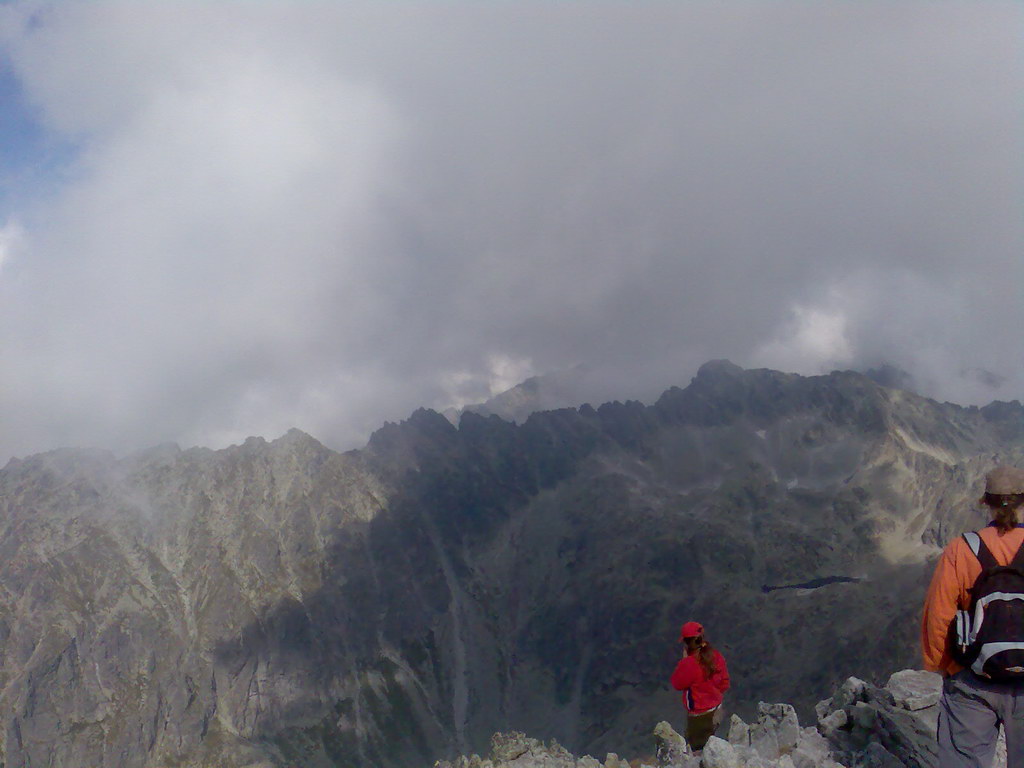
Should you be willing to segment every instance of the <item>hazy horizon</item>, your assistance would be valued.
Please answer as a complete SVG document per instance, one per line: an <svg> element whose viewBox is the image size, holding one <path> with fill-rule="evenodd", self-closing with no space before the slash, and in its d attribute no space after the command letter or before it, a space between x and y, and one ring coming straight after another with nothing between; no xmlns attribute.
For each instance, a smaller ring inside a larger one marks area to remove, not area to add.
<svg viewBox="0 0 1024 768"><path fill-rule="evenodd" d="M117 460L172 445L183 451L195 448L217 450L234 447L254 438L272 442L286 437L289 432L297 430L316 440L326 447L337 452L364 449L372 433L390 424L405 422L418 409L432 410L452 421L453 425L458 427L456 416L460 417L464 406L479 406L514 390L528 380L524 380L484 401L456 407L440 408L421 405L413 408L407 413L384 420L372 429L370 433L348 444L336 444L320 435L294 426L272 434L250 434L217 446L201 444L183 444L173 440L136 446L120 450L108 446L90 445L56 445L31 454L4 457L0 464L0 470L12 459L21 459L51 451L74 450L98 450L112 452ZM588 397L587 393L598 393L606 388L601 383L588 379L589 370L572 380L578 397L557 397L567 391L567 386L557 387L556 395L557 404L540 406L539 411L568 407L577 408L586 404L595 408L611 402L639 401L648 406L652 405L660 396L674 387L684 389L692 382L692 378L682 381L668 383L663 387L635 397ZM870 377L881 385L918 392L908 373L893 366L890 370L870 369L854 371ZM540 379L542 388L553 378L572 371L557 371L529 377L529 379ZM503 419L522 424L522 420L489 409L484 415L497 415ZM796 374L812 376L832 374L835 370L813 374ZM951 404L960 407L969 407L958 403ZM705 361L718 362L723 359ZM900 380L886 381L887 378Z"/></svg>

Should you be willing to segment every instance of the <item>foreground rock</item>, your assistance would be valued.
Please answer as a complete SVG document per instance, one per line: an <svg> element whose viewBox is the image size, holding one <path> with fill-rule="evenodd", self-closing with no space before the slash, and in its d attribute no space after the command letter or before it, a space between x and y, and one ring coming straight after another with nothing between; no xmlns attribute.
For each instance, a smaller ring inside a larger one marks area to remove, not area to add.
<svg viewBox="0 0 1024 768"><path fill-rule="evenodd" d="M921 671L905 670L893 674L884 688L878 688L856 678L849 678L831 697L817 704L818 731L827 738L836 759L846 765L869 768L887 768L891 766L931 767L937 765L936 732L939 700L941 696L941 676ZM1004 768L1006 764L1005 742L1001 733L993 768Z"/></svg>
<svg viewBox="0 0 1024 768"><path fill-rule="evenodd" d="M801 727L795 709L787 704L759 704L757 721L749 724L733 714L728 726L728 738L712 737L699 755L692 752L685 740L665 722L658 723L653 734L655 753L653 758L626 760L611 752L602 761L590 756L576 757L556 742L545 744L520 733L494 734L490 756L485 758L475 755L437 764L435 768L623 768L641 766L679 768L933 768L936 764L935 731L938 701L941 694L941 677L927 672L906 670L893 674L885 686L878 688L856 678L847 679L830 698L817 705L817 727ZM1006 767L1005 743L1000 736L994 768Z"/></svg>

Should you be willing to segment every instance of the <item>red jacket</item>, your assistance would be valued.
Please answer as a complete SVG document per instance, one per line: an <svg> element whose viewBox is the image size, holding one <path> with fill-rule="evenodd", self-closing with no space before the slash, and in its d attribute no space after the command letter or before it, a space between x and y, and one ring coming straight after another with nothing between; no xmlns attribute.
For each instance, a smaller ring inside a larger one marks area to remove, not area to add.
<svg viewBox="0 0 1024 768"><path fill-rule="evenodd" d="M713 653L715 673L708 679L695 656L687 656L679 661L671 677L671 683L674 689L684 691L683 700L688 713L696 715L702 714L714 709L722 703L724 693L730 688L730 681L724 657L715 649Z"/></svg>

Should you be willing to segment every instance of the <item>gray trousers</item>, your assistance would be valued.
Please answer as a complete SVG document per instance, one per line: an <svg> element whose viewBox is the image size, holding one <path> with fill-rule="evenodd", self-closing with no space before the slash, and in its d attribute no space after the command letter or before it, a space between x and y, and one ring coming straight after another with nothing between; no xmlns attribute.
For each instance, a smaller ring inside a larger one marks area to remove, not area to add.
<svg viewBox="0 0 1024 768"><path fill-rule="evenodd" d="M938 768L989 768L993 762L999 726L1003 726L1006 739L1008 768L1024 768L1024 685L996 682L984 679L967 669L944 679L942 697L939 704L937 736L938 740Z"/></svg>

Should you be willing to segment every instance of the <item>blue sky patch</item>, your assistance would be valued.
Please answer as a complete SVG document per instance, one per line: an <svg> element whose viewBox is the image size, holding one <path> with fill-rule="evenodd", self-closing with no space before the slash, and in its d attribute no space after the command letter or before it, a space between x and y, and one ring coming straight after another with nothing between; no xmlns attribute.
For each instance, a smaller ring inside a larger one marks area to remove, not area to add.
<svg viewBox="0 0 1024 768"><path fill-rule="evenodd" d="M47 131L40 120L37 108L28 100L17 74L7 61L0 60L0 164L0 222L8 218L21 202L34 198L51 188L60 172L70 161L74 154L74 146Z"/></svg>

